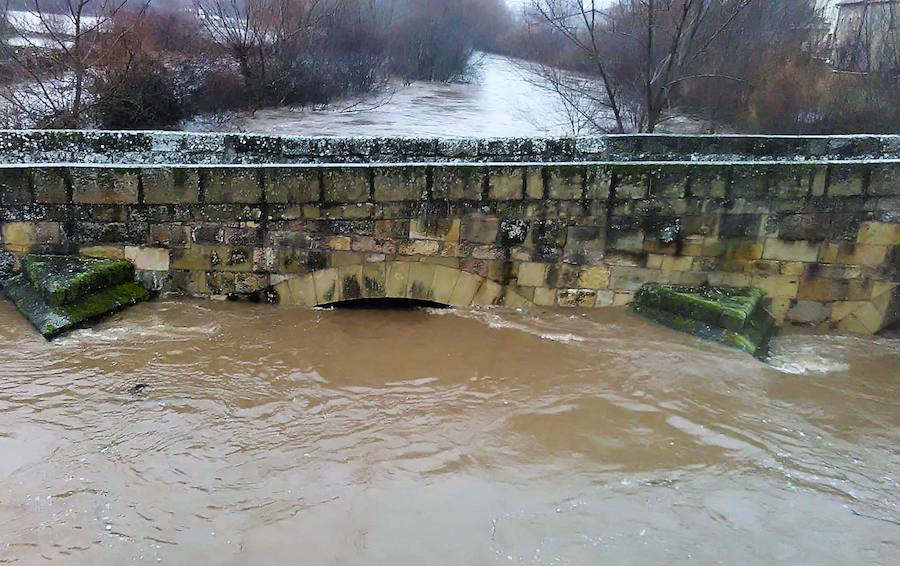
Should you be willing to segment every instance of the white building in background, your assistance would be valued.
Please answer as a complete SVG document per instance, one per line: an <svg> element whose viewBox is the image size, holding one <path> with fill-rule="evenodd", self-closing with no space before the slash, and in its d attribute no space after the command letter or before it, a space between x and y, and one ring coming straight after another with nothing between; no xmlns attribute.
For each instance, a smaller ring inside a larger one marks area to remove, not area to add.
<svg viewBox="0 0 900 566"><path fill-rule="evenodd" d="M876 71L900 74L900 0L838 0L834 2L836 14L833 36L834 40L834 61L836 69L854 72L865 72Z"/></svg>
<svg viewBox="0 0 900 566"><path fill-rule="evenodd" d="M838 0L815 0L817 9L821 11L823 17L832 27L836 24L838 12Z"/></svg>

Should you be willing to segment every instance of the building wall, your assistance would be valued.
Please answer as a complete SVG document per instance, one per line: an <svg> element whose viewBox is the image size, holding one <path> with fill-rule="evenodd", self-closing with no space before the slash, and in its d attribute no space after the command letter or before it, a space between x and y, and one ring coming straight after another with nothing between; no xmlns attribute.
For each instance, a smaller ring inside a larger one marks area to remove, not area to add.
<svg viewBox="0 0 900 566"><path fill-rule="evenodd" d="M857 72L900 70L900 2L896 0L870 0L870 2L860 1L837 2L837 18L835 28L835 64L838 69Z"/></svg>
<svg viewBox="0 0 900 566"><path fill-rule="evenodd" d="M572 140L356 140L238 136L0 132L0 228L3 250L15 256L30 252L71 253L133 259L144 281L156 289L198 296L254 296L280 302L312 306L367 297L407 297L461 305L600 307L627 304L641 284L651 281L690 285L759 286L769 294L769 309L781 320L872 333L895 321L900 268L900 136L810 137L618 136Z"/></svg>

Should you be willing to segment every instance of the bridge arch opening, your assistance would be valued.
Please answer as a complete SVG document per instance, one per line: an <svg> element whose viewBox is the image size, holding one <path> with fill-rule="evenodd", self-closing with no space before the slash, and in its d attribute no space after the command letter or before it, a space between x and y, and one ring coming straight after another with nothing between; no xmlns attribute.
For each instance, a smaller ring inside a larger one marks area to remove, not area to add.
<svg viewBox="0 0 900 566"><path fill-rule="evenodd" d="M498 306L517 307L530 305L530 301L511 288L483 276L453 267L434 263L410 261L390 261L328 268L286 278L273 287L280 304L316 307L362 308L407 306L454 307L483 306Z"/></svg>
<svg viewBox="0 0 900 566"><path fill-rule="evenodd" d="M453 306L428 300L384 297L386 298L366 298L340 301L332 304L324 305L324 307L348 310L396 310L405 311L423 309L447 309Z"/></svg>

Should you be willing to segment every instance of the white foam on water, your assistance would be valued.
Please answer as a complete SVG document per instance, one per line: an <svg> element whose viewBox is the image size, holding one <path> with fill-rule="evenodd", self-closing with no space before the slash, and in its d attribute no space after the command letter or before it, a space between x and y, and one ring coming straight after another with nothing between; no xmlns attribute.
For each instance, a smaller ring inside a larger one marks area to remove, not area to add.
<svg viewBox="0 0 900 566"><path fill-rule="evenodd" d="M769 363L775 369L783 373L794 375L826 374L843 371L849 368L848 364L821 356L812 355L808 357L796 357L793 359L784 359L772 358Z"/></svg>
<svg viewBox="0 0 900 566"><path fill-rule="evenodd" d="M453 315L485 323L488 327L496 329L508 329L523 332L537 337L541 339L561 343L578 343L588 341L585 337L570 333L549 332L521 323L505 319L498 314L485 310L441 309L425 309L429 314L440 315Z"/></svg>
<svg viewBox="0 0 900 566"><path fill-rule="evenodd" d="M816 337L816 344L796 344L794 340L788 339L776 344L772 356L769 360L769 365L780 372L792 375L824 375L848 370L850 366L841 359L842 344L834 344L825 337Z"/></svg>
<svg viewBox="0 0 900 566"><path fill-rule="evenodd" d="M55 343L62 346L75 345L87 343L103 343L132 342L136 339L160 341L182 341L189 340L198 336L213 336L218 333L220 328L216 323L193 327L175 327L159 324L140 326L107 324L99 327L80 329L55 340Z"/></svg>

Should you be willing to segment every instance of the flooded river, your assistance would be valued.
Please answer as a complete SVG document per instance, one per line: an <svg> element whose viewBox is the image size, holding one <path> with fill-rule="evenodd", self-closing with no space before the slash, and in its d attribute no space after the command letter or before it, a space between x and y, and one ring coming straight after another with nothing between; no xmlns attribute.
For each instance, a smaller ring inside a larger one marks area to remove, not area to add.
<svg viewBox="0 0 900 566"><path fill-rule="evenodd" d="M469 81L465 83L443 83L415 82L409 85L394 83L383 93L370 99L344 102L325 109L283 108L261 110L226 126L256 133L326 136L486 136L490 137L517 136L571 135L583 128L572 123L564 105L543 79L523 65L500 55L477 55L472 63Z"/></svg>
<svg viewBox="0 0 900 566"><path fill-rule="evenodd" d="M659 328L620 310L517 312L306 310L272 306L162 299L48 345L3 300L0 310L0 564L309 564L313 565L882 564L900 564L900 341L884 339L789 334L778 339L771 366L732 350Z"/></svg>

